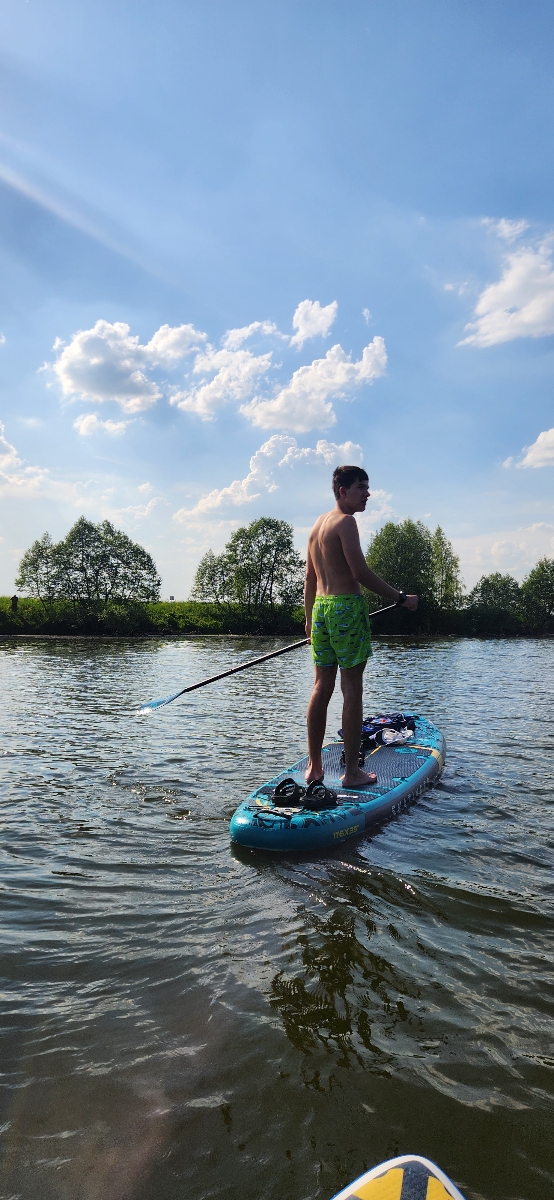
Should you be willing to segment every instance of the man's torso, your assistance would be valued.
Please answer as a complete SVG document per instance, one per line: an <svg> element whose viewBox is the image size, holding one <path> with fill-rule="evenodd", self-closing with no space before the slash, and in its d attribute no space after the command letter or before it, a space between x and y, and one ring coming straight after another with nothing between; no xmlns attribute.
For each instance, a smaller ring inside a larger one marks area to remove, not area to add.
<svg viewBox="0 0 554 1200"><path fill-rule="evenodd" d="M360 585L355 579L345 557L340 534L345 522L355 519L334 509L319 517L310 533L309 542L309 551L317 577L317 594L321 596L355 594L360 594L362 589Z"/></svg>

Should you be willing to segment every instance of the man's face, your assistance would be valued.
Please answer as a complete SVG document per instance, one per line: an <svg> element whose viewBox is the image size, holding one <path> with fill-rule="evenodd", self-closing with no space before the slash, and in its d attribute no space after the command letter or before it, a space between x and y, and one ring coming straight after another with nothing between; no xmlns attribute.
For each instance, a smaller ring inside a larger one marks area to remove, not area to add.
<svg viewBox="0 0 554 1200"><path fill-rule="evenodd" d="M364 480L358 479L351 484L349 488L341 488L341 492L352 512L363 512L366 506L367 500L370 494L369 489L368 480Z"/></svg>

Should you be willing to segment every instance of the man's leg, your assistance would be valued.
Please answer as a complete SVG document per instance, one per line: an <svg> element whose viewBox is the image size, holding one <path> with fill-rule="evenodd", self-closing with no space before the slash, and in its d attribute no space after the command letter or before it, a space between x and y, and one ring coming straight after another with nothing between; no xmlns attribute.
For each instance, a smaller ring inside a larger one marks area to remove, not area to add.
<svg viewBox="0 0 554 1200"><path fill-rule="evenodd" d="M327 711L330 700L334 690L337 668L337 663L331 666L316 666L314 686L309 703L307 714L309 759L305 777L307 783L322 779L324 775L321 756L321 751L325 734Z"/></svg>
<svg viewBox="0 0 554 1200"><path fill-rule="evenodd" d="M341 781L344 787L360 787L377 782L377 775L363 771L358 765L363 715L363 673L366 665L365 661L355 666L341 670L341 686L343 694L343 713L342 726L345 760L345 773Z"/></svg>

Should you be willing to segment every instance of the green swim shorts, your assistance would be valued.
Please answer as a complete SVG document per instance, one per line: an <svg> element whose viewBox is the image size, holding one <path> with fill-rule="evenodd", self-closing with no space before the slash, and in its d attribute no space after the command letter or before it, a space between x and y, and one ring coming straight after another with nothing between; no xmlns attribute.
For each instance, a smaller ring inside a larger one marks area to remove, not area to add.
<svg viewBox="0 0 554 1200"><path fill-rule="evenodd" d="M345 594L347 595L316 596L312 614L311 643L313 660L316 666L331 666L337 663L341 669L347 669L364 662L372 654L370 625L366 598L360 594Z"/></svg>

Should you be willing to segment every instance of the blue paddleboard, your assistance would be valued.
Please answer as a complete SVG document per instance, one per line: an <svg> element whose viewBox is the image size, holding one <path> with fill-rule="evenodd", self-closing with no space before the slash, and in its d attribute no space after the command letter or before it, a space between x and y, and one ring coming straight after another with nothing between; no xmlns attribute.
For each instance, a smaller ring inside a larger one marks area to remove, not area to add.
<svg viewBox="0 0 554 1200"><path fill-rule="evenodd" d="M338 1194L333 1200L465 1200L457 1188L437 1166L425 1157L405 1155L387 1161L375 1167L361 1176Z"/></svg>
<svg viewBox="0 0 554 1200"><path fill-rule="evenodd" d="M445 741L443 735L433 724L417 714L409 714L414 718L415 728L413 739L402 745L381 745L365 754L364 769L377 773L378 783L361 790L343 789L340 781L344 771L341 761L343 742L338 739L324 747L322 754L325 786L337 793L337 805L314 812L298 802L288 807L274 802L273 794L276 788L284 779L292 779L302 787L308 760L307 756L254 791L235 811L230 824L231 841L246 848L282 852L324 850L337 845L348 839L359 836L388 816L397 814L411 804L439 778L443 768L445 753Z"/></svg>

